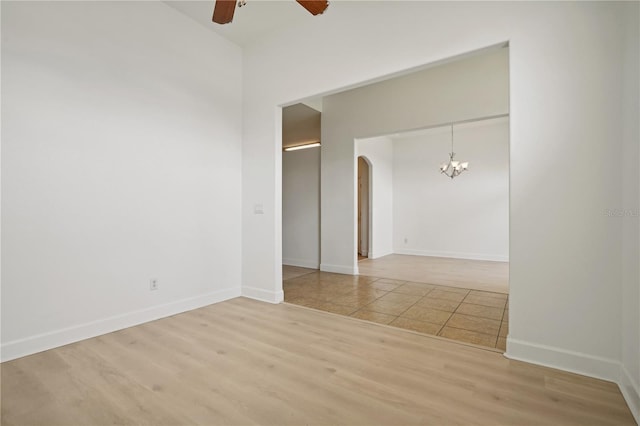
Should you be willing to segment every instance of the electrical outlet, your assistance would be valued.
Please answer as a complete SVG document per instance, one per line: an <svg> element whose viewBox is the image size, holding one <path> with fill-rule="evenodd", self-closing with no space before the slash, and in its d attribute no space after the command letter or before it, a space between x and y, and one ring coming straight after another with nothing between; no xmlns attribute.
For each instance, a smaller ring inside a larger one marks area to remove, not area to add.
<svg viewBox="0 0 640 426"><path fill-rule="evenodd" d="M157 279L151 279L150 282L150 290L153 291L157 290L158 288L158 283Z"/></svg>
<svg viewBox="0 0 640 426"><path fill-rule="evenodd" d="M404 239L404 243L407 244L408 242L408 238L405 237Z"/></svg>

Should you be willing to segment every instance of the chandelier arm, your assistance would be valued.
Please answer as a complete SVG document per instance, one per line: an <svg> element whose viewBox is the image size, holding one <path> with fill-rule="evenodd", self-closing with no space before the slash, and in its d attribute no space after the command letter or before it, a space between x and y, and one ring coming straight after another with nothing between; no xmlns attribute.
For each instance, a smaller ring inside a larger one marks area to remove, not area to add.
<svg viewBox="0 0 640 426"><path fill-rule="evenodd" d="M454 149L453 148L453 123L451 126L451 151L453 154Z"/></svg>

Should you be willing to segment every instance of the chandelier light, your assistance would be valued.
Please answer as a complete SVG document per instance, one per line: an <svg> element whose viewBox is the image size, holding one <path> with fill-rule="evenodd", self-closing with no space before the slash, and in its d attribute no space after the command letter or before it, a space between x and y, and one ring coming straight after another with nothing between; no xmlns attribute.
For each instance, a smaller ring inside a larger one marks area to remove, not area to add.
<svg viewBox="0 0 640 426"><path fill-rule="evenodd" d="M454 159L455 155L453 148L453 125L451 125L451 149L449 161L450 162L441 164L440 169L442 174L452 179L468 169L469 162L461 162Z"/></svg>

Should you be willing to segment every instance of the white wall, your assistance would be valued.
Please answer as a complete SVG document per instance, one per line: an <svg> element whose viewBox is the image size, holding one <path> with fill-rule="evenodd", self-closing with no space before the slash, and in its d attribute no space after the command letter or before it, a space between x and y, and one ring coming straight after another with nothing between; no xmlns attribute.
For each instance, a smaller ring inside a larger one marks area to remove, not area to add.
<svg viewBox="0 0 640 426"><path fill-rule="evenodd" d="M371 224L370 225L369 258L374 259L393 253L393 189L392 185L393 179L393 145L391 139L384 137L374 137L355 141L355 156L365 156L370 164L370 204L371 208L370 215Z"/></svg>
<svg viewBox="0 0 640 426"><path fill-rule="evenodd" d="M470 169L452 180L439 173L439 165L448 161L448 155L451 150L451 127L432 129L419 136L404 137L393 140L394 157L393 168L393 241L395 253L485 260L508 261L509 221L509 135L508 120L504 118L454 126L454 151L458 160L470 162Z"/></svg>
<svg viewBox="0 0 640 426"><path fill-rule="evenodd" d="M622 361L623 369L621 373L622 391L636 416L636 420L640 423L640 275L639 271L640 259L639 241L640 237L640 176L638 166L640 162L640 131L639 127L640 107L640 86L639 82L640 68L640 35L637 18L640 13L639 3L635 2L627 15L624 52L627 61L623 73L623 108L622 113L624 125L623 129L623 200L620 208L615 208L609 220L620 223L622 227L622 247L623 251L622 266Z"/></svg>
<svg viewBox="0 0 640 426"><path fill-rule="evenodd" d="M199 26L161 2L2 2L2 358L8 359L240 295L241 117L241 49ZM156 277L160 289L150 292L148 280Z"/></svg>
<svg viewBox="0 0 640 426"><path fill-rule="evenodd" d="M509 40L510 116L510 331L507 354L512 357L618 381L622 340L621 289L622 226L601 214L607 208L621 204L623 191L617 165L623 129L632 125L622 119L622 94L629 81L621 78L625 59L622 54L625 25L638 26L636 4L605 2L467 2L407 2L400 8L393 2L334 2L326 14L267 37L244 51L243 190L243 241L250 235L258 244L243 244L243 290L269 301L282 300L280 264L280 114L277 106L320 94L333 93L337 90ZM343 155L329 155L328 159L353 176L353 140L342 140ZM333 196L334 207L353 210L353 185L347 185L348 193ZM258 201L265 202L265 216L254 215L249 206ZM353 219L349 224L335 223L344 233L353 235ZM465 90L461 90L457 102L465 100ZM352 254L352 246L343 249ZM625 337L634 331L624 330Z"/></svg>
<svg viewBox="0 0 640 426"><path fill-rule="evenodd" d="M327 270L349 273L356 270L356 264L353 256L355 239L351 239L354 227L350 209L353 202L353 188L348 184L353 178L353 140L363 135L376 135L466 119L508 113L508 49L500 49L483 55L479 55L394 79L329 96L324 99L322 127L323 139L322 186L322 223L321 230L322 264L328 266Z"/></svg>
<svg viewBox="0 0 640 426"><path fill-rule="evenodd" d="M318 269L320 264L320 157L321 151L320 146L296 151L282 152L282 183L283 187L282 230L283 249L282 256L283 264Z"/></svg>

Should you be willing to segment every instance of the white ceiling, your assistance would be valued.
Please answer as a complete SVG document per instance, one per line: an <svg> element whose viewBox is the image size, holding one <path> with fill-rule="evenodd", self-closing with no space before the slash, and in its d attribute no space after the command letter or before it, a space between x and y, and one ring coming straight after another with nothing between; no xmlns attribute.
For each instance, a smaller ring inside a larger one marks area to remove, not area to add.
<svg viewBox="0 0 640 426"><path fill-rule="evenodd" d="M213 23L212 18L215 1L165 1L164 3L204 26L210 30L241 46L245 46L271 32L283 27L319 17L315 17L308 12L294 0L247 0L245 6L236 9L232 23L222 25ZM324 13L329 13L331 7Z"/></svg>

